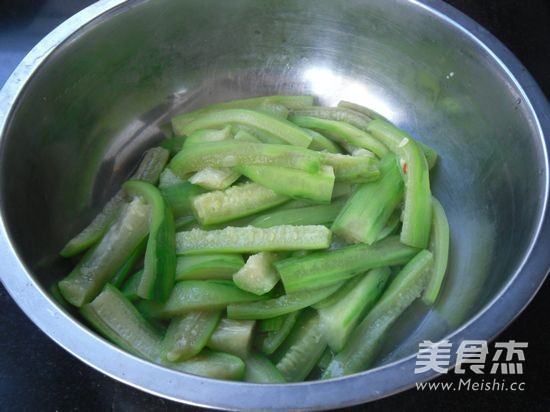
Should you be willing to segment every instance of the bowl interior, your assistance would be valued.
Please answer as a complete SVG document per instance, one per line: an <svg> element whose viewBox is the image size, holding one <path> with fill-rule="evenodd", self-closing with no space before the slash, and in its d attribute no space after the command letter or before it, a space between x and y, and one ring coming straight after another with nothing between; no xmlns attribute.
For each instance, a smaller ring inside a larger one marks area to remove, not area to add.
<svg viewBox="0 0 550 412"><path fill-rule="evenodd" d="M115 9L82 28L52 54L29 81L14 108L2 142L0 157L0 206L12 242L31 275L45 289L68 273L72 264L56 257L63 244L89 221L128 176L144 149L163 139L160 127L175 113L217 101L269 94L314 94L322 105L335 105L341 98L371 107L437 150L441 157L433 173L433 191L447 210L452 234L450 264L443 294L433 309L415 303L391 330L381 364L416 352L418 340L443 338L477 313L499 293L520 266L531 246L543 206L543 148L532 114L516 84L483 47L446 20L410 2L362 1L333 2L329 1L281 1L265 4L249 0L184 2L163 0L139 2Z"/></svg>

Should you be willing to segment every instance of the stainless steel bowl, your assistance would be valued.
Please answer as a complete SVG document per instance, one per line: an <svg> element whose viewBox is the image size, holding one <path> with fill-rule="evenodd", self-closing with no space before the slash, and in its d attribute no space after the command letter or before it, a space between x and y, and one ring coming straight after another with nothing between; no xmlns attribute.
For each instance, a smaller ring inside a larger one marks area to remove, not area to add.
<svg viewBox="0 0 550 412"><path fill-rule="evenodd" d="M549 268L550 222L548 207L549 171L547 146L550 134L549 103L520 63L492 36L459 12L439 1L369 0L328 1L176 0L138 1L105 0L94 4L60 26L35 47L14 72L0 94L0 205L1 211L0 254L2 282L27 315L56 342L88 364L117 379L160 396L189 403L224 408L329 408L369 401L410 387L415 381L431 379L436 373L413 374L418 341L448 338L456 345L463 339L492 339L521 311L541 285ZM420 304L413 305L393 329L377 368L333 381L280 385L257 385L204 379L165 369L134 357L114 347L85 326L75 313L61 308L50 296L48 287L67 273L71 264L56 258L61 246L91 218L125 178L141 152L161 139L160 125L174 113L224 99L277 93L312 93L329 106L342 98L369 105L438 150L442 158L434 174L434 191L448 211L452 232L452 250L447 280L440 302L429 311Z"/></svg>

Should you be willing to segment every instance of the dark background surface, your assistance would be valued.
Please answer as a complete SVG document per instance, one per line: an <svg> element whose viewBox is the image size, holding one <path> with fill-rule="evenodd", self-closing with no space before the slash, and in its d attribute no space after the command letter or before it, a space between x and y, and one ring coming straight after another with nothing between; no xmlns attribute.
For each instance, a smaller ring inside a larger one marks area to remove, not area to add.
<svg viewBox="0 0 550 412"><path fill-rule="evenodd" d="M142 392L118 382L87 366L60 348L27 319L0 285L0 410L37 410L41 411L98 410L130 411L135 410L161 411L179 409L194 410ZM397 410L518 410L522 409L550 411L550 283L546 282L531 304L496 341L512 340L529 343L524 364L524 374L508 381L525 381L525 390L520 392L480 391L419 391L413 389L368 405L368 409L374 411ZM546 95L550 97L550 2L546 0L453 0L448 2L481 24L504 43L519 59L536 79ZM0 0L0 86L4 83L11 72L28 51L46 34L68 17L92 2L80 0L46 0L42 1ZM460 376L449 374L438 379L444 382L458 382ZM358 410L367 409L364 405L351 409Z"/></svg>

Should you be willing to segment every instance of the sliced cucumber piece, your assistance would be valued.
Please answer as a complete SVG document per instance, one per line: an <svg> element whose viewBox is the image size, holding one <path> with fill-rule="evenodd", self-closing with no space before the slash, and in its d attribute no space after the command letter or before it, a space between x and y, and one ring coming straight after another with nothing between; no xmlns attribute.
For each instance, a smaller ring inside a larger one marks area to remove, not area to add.
<svg viewBox="0 0 550 412"><path fill-rule="evenodd" d="M249 354L253 337L254 327L256 322L252 320L237 320L222 318L208 341L207 345L210 349L218 351L230 353L240 357L244 358Z"/></svg>
<svg viewBox="0 0 550 412"><path fill-rule="evenodd" d="M330 247L331 231L324 226L317 225L301 226L282 225L269 228L256 228L251 226L241 227L227 227L223 229L207 231L198 229L176 233L176 250L178 254L239 253L252 253L266 251L282 251L305 250L324 249Z"/></svg>
<svg viewBox="0 0 550 412"><path fill-rule="evenodd" d="M286 202L288 198L258 184L249 182L239 185L230 187L223 191L215 191L196 196L192 199L192 206L195 217L202 225L211 225L225 222L247 216Z"/></svg>
<svg viewBox="0 0 550 412"><path fill-rule="evenodd" d="M276 254L268 252L260 252L260 253L249 256L244 266L233 275L233 281L238 287L244 290L258 295L262 295L270 291L280 279L278 273L275 269L272 264L277 258Z"/></svg>
<svg viewBox="0 0 550 412"><path fill-rule="evenodd" d="M181 256L177 258L176 272L176 280L195 280L218 279L231 279L233 275L241 269L245 263L241 255L235 254L214 254L212 255Z"/></svg>

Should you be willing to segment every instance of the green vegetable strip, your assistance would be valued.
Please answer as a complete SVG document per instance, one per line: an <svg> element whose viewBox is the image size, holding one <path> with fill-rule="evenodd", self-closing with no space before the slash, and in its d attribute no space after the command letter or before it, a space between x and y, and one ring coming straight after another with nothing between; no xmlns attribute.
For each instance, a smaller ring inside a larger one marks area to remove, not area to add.
<svg viewBox="0 0 550 412"><path fill-rule="evenodd" d="M278 194L272 190L257 184L248 182L240 185L230 187L224 191L215 191L196 196L192 199L192 209L197 220L203 225L209 225L221 223L232 220L251 215L264 210L281 204L287 201L288 197Z"/></svg>
<svg viewBox="0 0 550 412"><path fill-rule="evenodd" d="M181 183L162 188L160 190L163 197L168 204L175 218L190 214L192 210L191 203L192 198L204 192L205 191L201 188L188 182Z"/></svg>
<svg viewBox="0 0 550 412"><path fill-rule="evenodd" d="M61 256L68 257L73 256L85 250L101 239L115 220L127 199L126 195L122 189L105 204L102 210L87 227L67 243L60 253ZM142 161L130 179L135 180L143 180L155 184L168 159L169 152L162 148L154 148L146 151Z"/></svg>
<svg viewBox="0 0 550 412"><path fill-rule="evenodd" d="M251 226L243 227L227 227L223 229L207 231L196 229L176 234L176 249L178 254L225 253L252 253L266 251L283 251L323 249L330 246L331 236L330 230L323 226L300 226L282 225L269 228L256 228Z"/></svg>
<svg viewBox="0 0 550 412"><path fill-rule="evenodd" d="M161 147L169 151L171 156L175 154L180 151L184 144L187 137L185 136L169 136L167 139L163 140L160 144ZM171 128L169 132L172 132Z"/></svg>
<svg viewBox="0 0 550 412"><path fill-rule="evenodd" d="M434 258L434 263L429 278L429 282L423 295L422 299L426 304L431 305L435 303L443 282L448 262L449 245L450 241L449 224L444 209L438 200L432 196L432 229L430 240L430 250L433 254Z"/></svg>
<svg viewBox="0 0 550 412"><path fill-rule="evenodd" d="M316 303L334 293L341 286L339 283L328 287L311 291L298 292L281 296L277 298L255 302L234 303L227 306L227 313L229 318L236 319L266 319L279 316L303 309Z"/></svg>
<svg viewBox="0 0 550 412"><path fill-rule="evenodd" d="M189 182L209 190L223 190L227 188L240 178L241 174L231 168L214 168L208 167L197 172L189 178Z"/></svg>
<svg viewBox="0 0 550 412"><path fill-rule="evenodd" d="M244 358L249 354L252 342L255 323L255 321L247 320L235 320L222 318L217 327L211 336L207 344L210 349L233 354L240 357Z"/></svg>
<svg viewBox="0 0 550 412"><path fill-rule="evenodd" d="M233 275L233 281L238 287L246 291L259 295L263 295L273 289L273 288L279 280L279 276L272 263L278 258L276 254L266 252L262 252L248 257L246 264Z"/></svg>
<svg viewBox="0 0 550 412"><path fill-rule="evenodd" d="M423 250L416 255L396 276L379 301L355 330L349 341L344 348L332 361L323 375L323 379L333 378L358 372L370 366L377 353L386 332L397 319L423 291L427 281L427 275L433 262L433 256L429 251Z"/></svg>
<svg viewBox="0 0 550 412"><path fill-rule="evenodd" d="M293 199L264 213L270 213L273 211L287 210L317 205L317 203L308 200L302 199Z"/></svg>
<svg viewBox="0 0 550 412"><path fill-rule="evenodd" d="M134 273L123 285L121 289L122 294L130 301L135 301L139 299L138 290L139 284L141 283L141 279L143 274L143 269L141 269Z"/></svg>
<svg viewBox="0 0 550 412"><path fill-rule="evenodd" d="M377 241L384 239L389 236L397 233L397 229L401 222L400 218L401 216L401 211L398 207L393 213L388 220L385 226L380 232L378 236Z"/></svg>
<svg viewBox="0 0 550 412"><path fill-rule="evenodd" d="M392 236L371 245L360 244L329 251L318 252L302 257L294 257L275 262L275 266L279 273L286 291L290 293L320 288L338 283L372 268L404 264L417 253L418 249L402 244L396 236Z"/></svg>
<svg viewBox="0 0 550 412"><path fill-rule="evenodd" d="M175 137L171 124L171 121L160 124L159 126L158 126L164 137L166 138L164 142ZM161 143L161 147L165 148L169 151L168 147L164 147Z"/></svg>
<svg viewBox="0 0 550 412"><path fill-rule="evenodd" d="M184 147L172 160L169 165L174 174L183 178L189 173L198 171L207 167L233 167L246 164L260 164L293 168L315 173L320 169L320 153L315 151L289 145L254 143L231 140L218 142L212 142L194 145L190 147Z"/></svg>
<svg viewBox="0 0 550 412"><path fill-rule="evenodd" d="M71 310L72 306L67 302L61 293L58 286L58 283L52 283L48 289L50 293L56 302L63 308L67 310Z"/></svg>
<svg viewBox="0 0 550 412"><path fill-rule="evenodd" d="M158 360L161 338L150 324L145 320L131 303L112 285L107 284L101 293L91 302L81 307L81 315L102 335L125 350L140 357L153 361Z"/></svg>
<svg viewBox="0 0 550 412"><path fill-rule="evenodd" d="M289 110L287 107L282 104L274 103L263 103L254 109L263 112L272 116L277 117L284 119L288 118Z"/></svg>
<svg viewBox="0 0 550 412"><path fill-rule="evenodd" d="M371 119L379 119L384 120L390 122L386 118L377 112L371 109L361 105L354 103L341 100L336 107L349 109L355 111L364 115Z"/></svg>
<svg viewBox="0 0 550 412"><path fill-rule="evenodd" d="M257 344L261 351L266 354L269 355L273 354L280 346L291 332L298 318L300 311L295 311L297 312L292 312L284 316L284 322L278 330L274 331L270 331L266 333L260 334ZM267 319L261 322L267 321Z"/></svg>
<svg viewBox="0 0 550 412"><path fill-rule="evenodd" d="M351 144L358 147L364 148L374 153L381 158L388 152L388 148L382 143L366 132L347 123L331 120L322 119L314 117L302 116L290 116L289 120L302 127L319 130L330 133L330 136Z"/></svg>
<svg viewBox="0 0 550 412"><path fill-rule="evenodd" d="M335 176L337 181L366 182L377 180L380 176L380 172L378 166L378 161L375 157L365 156L353 156L340 154L324 153L322 155L322 163L333 167Z"/></svg>
<svg viewBox="0 0 550 412"><path fill-rule="evenodd" d="M351 290L336 303L328 307L319 310L320 326L324 338L333 351L340 352L351 335L354 328L365 315L374 305L382 293L389 278L390 272L389 268L377 268L371 270L366 275L358 277L361 278L353 290Z"/></svg>
<svg viewBox="0 0 550 412"><path fill-rule="evenodd" d="M328 366L334 357L335 356L330 347L326 347L325 351L320 359L317 364L317 367L321 369L321 370L325 370Z"/></svg>
<svg viewBox="0 0 550 412"><path fill-rule="evenodd" d="M376 241L394 211L403 199L404 185L398 163L394 155L390 154L381 159L381 170L382 176L379 180L361 185L344 206L332 225L333 232L350 242L355 243L360 242L370 244Z"/></svg>
<svg viewBox="0 0 550 412"><path fill-rule="evenodd" d="M236 125L232 127L236 132L243 131L255 137L260 143L283 145L288 145L289 143L283 139L279 137L274 136L262 130L253 127L242 125Z"/></svg>
<svg viewBox="0 0 550 412"><path fill-rule="evenodd" d="M188 135L197 130L204 129L222 127L228 124L235 124L258 129L262 132L283 140L295 146L308 147L312 140L308 134L298 127L287 120L275 117L262 112L244 109L228 109L224 110L216 111L206 113L199 116L188 124L183 125L180 129L183 133Z"/></svg>
<svg viewBox="0 0 550 412"><path fill-rule="evenodd" d="M352 194L356 187L356 185L346 181L336 181L333 190L333 199L338 199L345 196L350 196L348 195Z"/></svg>
<svg viewBox="0 0 550 412"><path fill-rule="evenodd" d="M270 332L279 330L283 325L288 315L283 315L276 317L262 320L259 322L258 329L261 332Z"/></svg>
<svg viewBox="0 0 550 412"><path fill-rule="evenodd" d="M78 307L93 300L105 285L113 276L147 235L149 207L139 199L136 199L124 206L116 220L98 244L88 251L67 277L59 282L59 290L68 302Z"/></svg>
<svg viewBox="0 0 550 412"><path fill-rule="evenodd" d="M142 257L147 245L147 239L144 239L134 250L127 259L124 263L118 270L110 281L109 283L118 288L122 285L135 265L138 259Z"/></svg>
<svg viewBox="0 0 550 412"><path fill-rule="evenodd" d="M244 380L247 382L256 383L286 383L285 379L278 369L274 366L270 360L261 354L253 353L246 357L244 360L246 367Z"/></svg>
<svg viewBox="0 0 550 412"><path fill-rule="evenodd" d="M161 355L163 359L172 362L176 362L188 359L198 354L205 346L217 325L221 316L221 311L202 311L190 312L180 317L173 318L170 323L161 345Z"/></svg>
<svg viewBox="0 0 550 412"><path fill-rule="evenodd" d="M417 144L424 154L430 170L435 166L437 162L438 156L437 152L433 149L425 144L417 140Z"/></svg>
<svg viewBox="0 0 550 412"><path fill-rule="evenodd" d="M177 260L176 273L176 280L194 280L217 279L231 279L234 273L240 270L244 265L244 261L241 255L229 254L217 254L213 255L180 256Z"/></svg>
<svg viewBox="0 0 550 412"><path fill-rule="evenodd" d="M361 130L365 130L368 124L371 119L362 114L358 113L354 110L343 107L330 107L312 106L312 107L296 109L292 111L292 116L307 117L313 117L327 120L343 122L347 123Z"/></svg>
<svg viewBox="0 0 550 412"><path fill-rule="evenodd" d="M183 372L214 379L231 380L239 381L243 379L245 370L245 364L239 357L226 353L215 352L204 349L201 353L190 359L179 363L171 363L165 362L164 366Z"/></svg>
<svg viewBox="0 0 550 412"><path fill-rule="evenodd" d="M158 185L159 189L164 189L174 185L177 185L185 182L185 180L175 175L169 168L165 168L163 172L161 174L159 178L159 183Z"/></svg>
<svg viewBox="0 0 550 412"><path fill-rule="evenodd" d="M352 291L353 291L362 279L362 275L357 275L346 281L335 293L320 301L310 306L313 308L319 310L333 305L340 301Z"/></svg>
<svg viewBox="0 0 550 412"><path fill-rule="evenodd" d="M263 143L259 139L252 134L241 128L239 128L234 137L234 140L253 143Z"/></svg>
<svg viewBox="0 0 550 412"><path fill-rule="evenodd" d="M190 134L184 141L183 148L186 148L193 145L210 142L214 142L228 140L234 138L230 126L226 126L222 129L203 129L197 130Z"/></svg>
<svg viewBox="0 0 550 412"><path fill-rule="evenodd" d="M307 199L319 202L330 203L335 177L332 167L328 166L324 166L319 173L310 173L300 170L274 166L256 165L243 165L236 168L239 172L255 182L274 191L279 194L293 198L298 198Z"/></svg>
<svg viewBox="0 0 550 412"><path fill-rule="evenodd" d="M330 153L343 153L340 147L329 139L320 133L314 130L303 128L304 131L309 134L312 139L312 143L310 144L309 149L313 150L324 151Z"/></svg>
<svg viewBox="0 0 550 412"><path fill-rule="evenodd" d="M348 109L357 114L361 114L367 117L363 120L377 119L385 121L391 124L391 122L384 117L378 113L370 109L360 105L353 103L345 101L338 102L338 107ZM417 143L424 154L428 163L430 169L434 167L437 161L438 155L436 151L432 148L425 144L421 142L417 141ZM364 128L356 125L358 124L353 124L362 129Z"/></svg>
<svg viewBox="0 0 550 412"><path fill-rule="evenodd" d="M143 301L138 304L139 309L146 317L153 318L169 318L182 315L193 311L214 310L225 308L228 304L240 302L255 301L268 298L268 295L262 296L258 296L248 292L243 291L234 285L233 282L220 280L212 281L207 280L203 281L197 281L189 280L176 283L169 298L165 303L161 304L149 301Z"/></svg>
<svg viewBox="0 0 550 412"><path fill-rule="evenodd" d="M265 96L247 99L235 100L210 105L197 110L179 115L172 119L172 126L176 134L182 134L182 128L193 120L202 115L209 112L230 109L256 109L263 106L265 108L271 105L282 105L290 109L313 105L314 99L312 96Z"/></svg>
<svg viewBox="0 0 550 412"><path fill-rule="evenodd" d="M267 228L283 224L292 225L318 225L327 224L333 222L343 205L344 201L335 201L334 203L327 205L312 206L289 209L278 210L261 215L250 222L250 225L261 228Z"/></svg>
<svg viewBox="0 0 550 412"><path fill-rule="evenodd" d="M304 380L309 374L315 366L323 354L327 346L323 338L321 330L319 326L319 317L315 311L303 313L300 317L297 324L283 345L279 350L280 351L279 360L276 365L277 368L288 382L296 382Z"/></svg>
<svg viewBox="0 0 550 412"><path fill-rule="evenodd" d="M176 231L179 231L189 226L193 223L196 223L195 218L192 216L180 216L174 220L175 227Z"/></svg>
<svg viewBox="0 0 550 412"><path fill-rule="evenodd" d="M368 131L385 144L400 157L406 168L405 203L402 216L403 223L401 234L401 243L420 248L427 248L429 240L432 214L431 207L431 197L428 166L425 157L411 136L389 123L382 120L374 120L369 124Z"/></svg>
<svg viewBox="0 0 550 412"><path fill-rule="evenodd" d="M175 229L173 215L168 205L157 188L149 183L137 181L128 181L123 186L124 190L130 195L141 197L150 205L149 234L144 261L144 271L138 289L138 295L143 298L162 302L166 300L171 292L174 281L176 265L175 244Z"/></svg>

